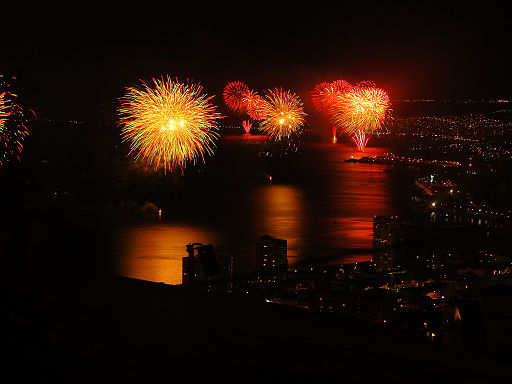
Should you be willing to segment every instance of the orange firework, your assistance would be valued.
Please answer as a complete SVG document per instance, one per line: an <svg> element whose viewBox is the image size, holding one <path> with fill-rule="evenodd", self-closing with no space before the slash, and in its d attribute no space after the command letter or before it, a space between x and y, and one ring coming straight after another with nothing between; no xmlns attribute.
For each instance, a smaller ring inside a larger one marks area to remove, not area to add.
<svg viewBox="0 0 512 384"><path fill-rule="evenodd" d="M333 114L333 119L336 125L344 128L346 132L353 133L358 130L362 130L366 133L379 133L389 115L390 109L390 99L385 91L368 82L358 84L347 92L338 97L332 108Z"/></svg>
<svg viewBox="0 0 512 384"><path fill-rule="evenodd" d="M249 91L248 87L245 83L238 81L235 81L228 83L224 89L223 96L225 102L227 106L236 112L243 112L246 108L246 103L245 99L246 95Z"/></svg>
<svg viewBox="0 0 512 384"><path fill-rule="evenodd" d="M266 92L266 102L263 110L264 118L260 127L269 135L271 139L278 140L285 138L289 138L293 133L297 134L302 125L304 124L306 115L303 111L302 101L295 95L288 91L284 91L276 88L274 91L270 90Z"/></svg>
<svg viewBox="0 0 512 384"><path fill-rule="evenodd" d="M130 143L131 153L136 153L135 159L153 167L156 171L159 167L163 167L165 171L178 169L182 171L190 161L193 165L199 160L204 161L205 154L211 155L215 145L214 141L218 137L216 120L222 117L209 101L213 98L202 93L202 86L195 84L183 84L168 78L159 80L153 79L153 88L143 83L143 87L129 87L125 96L121 98L119 110L122 129L121 133L123 140Z"/></svg>

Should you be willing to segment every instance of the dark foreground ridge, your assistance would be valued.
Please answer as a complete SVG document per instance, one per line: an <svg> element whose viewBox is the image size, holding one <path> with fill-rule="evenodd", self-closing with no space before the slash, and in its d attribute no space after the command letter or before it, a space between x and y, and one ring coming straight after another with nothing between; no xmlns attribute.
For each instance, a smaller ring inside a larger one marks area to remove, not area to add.
<svg viewBox="0 0 512 384"><path fill-rule="evenodd" d="M244 382L306 379L310 380L331 379L361 382L377 379L382 382L510 382L512 374L506 365L458 348L450 348L416 339L388 328L363 323L354 319L329 316L271 303L256 302L242 297L207 295L181 287L126 278L109 276L71 283L67 286L57 283L39 290L34 282L28 286L3 286L1 291L0 316L4 351L8 351L8 358L2 361L2 372L18 379L11 382L40 381L45 378L71 383L82 382L170 382L177 379L193 382L220 379Z"/></svg>

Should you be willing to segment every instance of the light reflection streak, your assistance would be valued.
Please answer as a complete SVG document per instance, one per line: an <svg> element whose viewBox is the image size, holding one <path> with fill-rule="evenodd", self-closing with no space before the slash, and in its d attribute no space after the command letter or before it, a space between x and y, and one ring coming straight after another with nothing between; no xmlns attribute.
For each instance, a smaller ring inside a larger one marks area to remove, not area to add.
<svg viewBox="0 0 512 384"><path fill-rule="evenodd" d="M119 275L140 279L176 285L182 283L182 257L187 256L185 244L199 242L206 244L214 243L219 237L212 231L196 226L190 226L179 223L163 223L143 226L127 227L121 230L118 239L120 243L117 267Z"/></svg>
<svg viewBox="0 0 512 384"><path fill-rule="evenodd" d="M348 163L344 161L352 156L358 158L363 155L350 145L321 143L317 145L312 144L303 156L309 160L302 165L300 179L284 183L276 174L272 181L256 185L239 185L235 188L222 188L222 201L215 211L219 213L203 218L201 208L190 211L190 221L162 222L125 229L121 234L121 254L118 258L118 273L126 276L178 285L181 281L182 256L186 256L185 245L192 242L211 243L216 250L229 248L235 259L235 269L249 271L255 262L255 244L259 237L265 234L288 240L289 264L319 262L325 260L330 264L371 260L373 216L396 214L389 188L389 166L374 164ZM372 156L384 153L386 149L371 147L364 155Z"/></svg>
<svg viewBox="0 0 512 384"><path fill-rule="evenodd" d="M306 227L304 209L305 203L304 196L298 188L290 185L284 185L273 184L260 187L254 193L252 197L251 203L255 207L252 228L253 231L259 231L260 235L268 234L274 237L284 239L288 241L288 257L293 258L297 257L303 245Z"/></svg>

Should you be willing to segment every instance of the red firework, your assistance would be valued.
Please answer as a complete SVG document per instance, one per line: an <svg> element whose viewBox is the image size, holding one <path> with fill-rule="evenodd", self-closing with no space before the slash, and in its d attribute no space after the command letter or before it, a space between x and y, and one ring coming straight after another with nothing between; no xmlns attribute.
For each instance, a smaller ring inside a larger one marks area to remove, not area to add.
<svg viewBox="0 0 512 384"><path fill-rule="evenodd" d="M332 119L334 112L334 107L340 97L341 97L353 87L347 81L340 79L332 82L324 82L317 84L311 93L311 96L313 103L317 110L324 112ZM336 131L337 133L337 125L332 125L332 142L337 143Z"/></svg>
<svg viewBox="0 0 512 384"><path fill-rule="evenodd" d="M236 112L242 112L246 109L246 105L244 100L246 95L249 91L248 87L245 83L238 81L235 81L228 83L224 89L223 96L225 102L227 106Z"/></svg>
<svg viewBox="0 0 512 384"><path fill-rule="evenodd" d="M243 103L248 114L251 118L257 121L262 121L265 117L265 107L266 101L259 95L255 91L249 90L243 95Z"/></svg>
<svg viewBox="0 0 512 384"><path fill-rule="evenodd" d="M311 93L311 95L312 101L315 107L318 111L323 111L324 109L325 96L327 92L329 86L329 82L323 82L316 85Z"/></svg>
<svg viewBox="0 0 512 384"><path fill-rule="evenodd" d="M331 109L338 97L339 97L351 89L352 86L345 80L340 79L332 82L324 82L317 84L311 93L313 103L318 110L331 114Z"/></svg>
<svg viewBox="0 0 512 384"><path fill-rule="evenodd" d="M242 126L244 130L245 134L249 134L252 127L252 123L248 120L244 120L242 123Z"/></svg>

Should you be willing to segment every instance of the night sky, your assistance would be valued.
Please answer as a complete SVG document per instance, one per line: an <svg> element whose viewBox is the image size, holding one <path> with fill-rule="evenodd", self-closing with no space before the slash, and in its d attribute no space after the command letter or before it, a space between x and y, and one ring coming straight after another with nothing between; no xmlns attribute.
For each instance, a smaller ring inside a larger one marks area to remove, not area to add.
<svg viewBox="0 0 512 384"><path fill-rule="evenodd" d="M510 59L504 58L509 45L505 10L447 5L432 6L391 4L376 7L368 5L326 6L320 3L317 7L312 3L290 6L253 2L230 7L204 7L198 2L189 7L172 5L161 7L149 4L143 8L123 7L109 11L105 4L70 9L38 7L27 10L9 10L2 14L3 32L0 56L0 73L16 76L26 104L41 115L56 118L110 121L114 116L116 101L125 87L168 74L181 80L190 79L203 85L207 93L217 95L213 102L221 106L221 92L227 81L240 80L259 91L280 86L306 96L316 83L342 78L352 82L370 80L387 90L392 99L419 98L510 97Z"/></svg>

